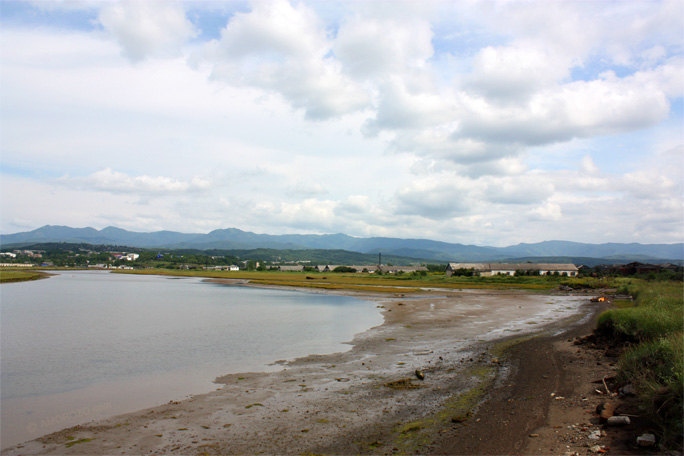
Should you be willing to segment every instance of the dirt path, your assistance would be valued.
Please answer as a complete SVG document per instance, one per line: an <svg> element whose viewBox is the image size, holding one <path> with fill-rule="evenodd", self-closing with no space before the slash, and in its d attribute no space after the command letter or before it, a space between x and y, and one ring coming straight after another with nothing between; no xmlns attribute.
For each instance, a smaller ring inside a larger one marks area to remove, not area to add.
<svg viewBox="0 0 684 456"><path fill-rule="evenodd" d="M594 307L592 317L560 334L539 337L519 344L509 351L507 359L511 372L500 387L493 389L473 419L444 433L444 438L429 450L434 454L485 455L559 455L574 456L590 454L631 455L655 454L653 449L640 448L636 443L636 436L652 430L651 425L638 417L638 408L633 398L615 397L616 388L609 379L605 385L602 380L615 376L617 358L605 347L593 344L587 337L595 327L596 316L608 305ZM623 427L610 427L595 413L598 405L609 401L617 407L615 413L631 415L631 424Z"/></svg>

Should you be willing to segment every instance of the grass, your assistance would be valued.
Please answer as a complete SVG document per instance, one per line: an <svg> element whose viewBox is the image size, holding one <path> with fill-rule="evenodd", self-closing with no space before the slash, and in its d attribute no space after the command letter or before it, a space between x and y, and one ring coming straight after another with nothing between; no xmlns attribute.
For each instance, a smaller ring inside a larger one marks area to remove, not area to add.
<svg viewBox="0 0 684 456"><path fill-rule="evenodd" d="M684 423L682 413L684 406L684 288L681 282L651 282L634 280L626 290L636 298L633 306L629 306L622 302L620 307L606 311L599 318L597 330L599 334L630 346L620 358L618 376L621 382L631 384L634 388L644 413L660 428L661 440L664 446L682 447L681 437L684 433Z"/></svg>
<svg viewBox="0 0 684 456"><path fill-rule="evenodd" d="M13 269L0 268L0 283L5 283L20 282L24 281L37 280L46 277L45 273L37 271L29 271L25 270Z"/></svg>
<svg viewBox="0 0 684 456"><path fill-rule="evenodd" d="M516 289L534 291L547 291L558 286L563 278L559 277L513 277L507 276L485 277L448 277L443 273L433 273L425 275L401 274L387 274L383 275L354 273L335 273L256 271L240 271L236 272L222 271L145 269L137 270L114 271L118 273L124 273L231 279L247 280L254 284L326 289L347 289L371 292L378 292L408 294L416 291L420 288L436 288L457 290L464 289Z"/></svg>
<svg viewBox="0 0 684 456"><path fill-rule="evenodd" d="M77 444L84 443L86 443L94 440L95 439L86 438L82 438L84 439L74 440L70 442L66 443L65 442L65 447L69 448Z"/></svg>
<svg viewBox="0 0 684 456"><path fill-rule="evenodd" d="M636 299L633 306L625 306L621 302L621 308L608 310L599 317L598 330L601 334L609 336L617 340L634 343L649 341L676 332L682 332L684 323L684 311L683 300L684 290L681 282L637 282L629 287L629 291Z"/></svg>

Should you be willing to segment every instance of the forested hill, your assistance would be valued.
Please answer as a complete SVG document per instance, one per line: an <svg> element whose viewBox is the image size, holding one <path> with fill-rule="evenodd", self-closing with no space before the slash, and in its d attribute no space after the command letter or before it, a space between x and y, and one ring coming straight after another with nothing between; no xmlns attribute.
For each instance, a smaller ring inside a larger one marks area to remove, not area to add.
<svg viewBox="0 0 684 456"><path fill-rule="evenodd" d="M98 245L123 245L143 248L247 250L256 249L301 250L307 249L342 250L367 254L377 254L455 262L478 261L500 261L512 258L563 257L612 259L621 262L629 260L647 262L655 259L684 261L684 243L664 244L615 243L593 244L564 241L550 241L501 247L476 246L423 239L406 239L383 237L359 238L344 234L306 235L272 235L251 233L234 228L220 229L204 234L193 234L170 231L161 231L145 233L128 231L120 228L110 227L99 230L92 228L76 228L48 225L36 230L14 234L0 235L0 246L4 249L23 244L43 242L80 242Z"/></svg>

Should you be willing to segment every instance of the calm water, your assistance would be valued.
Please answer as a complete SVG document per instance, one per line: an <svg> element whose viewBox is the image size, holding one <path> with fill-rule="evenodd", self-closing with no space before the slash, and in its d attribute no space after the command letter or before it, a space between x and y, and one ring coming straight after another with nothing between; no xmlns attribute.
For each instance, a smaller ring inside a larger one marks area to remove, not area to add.
<svg viewBox="0 0 684 456"><path fill-rule="evenodd" d="M93 271L63 273L45 280L0 286L0 390L2 401L2 447L92 419L142 408L215 389L211 381L223 373L266 370L266 364L309 354L345 351L353 335L383 322L373 303L348 297L211 284L195 278L176 278L111 274Z"/></svg>

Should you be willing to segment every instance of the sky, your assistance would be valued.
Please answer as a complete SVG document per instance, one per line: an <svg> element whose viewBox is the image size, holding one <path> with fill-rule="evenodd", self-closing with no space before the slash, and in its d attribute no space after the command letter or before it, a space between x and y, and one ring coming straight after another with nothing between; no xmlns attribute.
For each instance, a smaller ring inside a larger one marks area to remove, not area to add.
<svg viewBox="0 0 684 456"><path fill-rule="evenodd" d="M499 246L546 241L670 243L684 242L684 1L423 1L285 1L175 1L3 0L0 4L0 234L30 231L47 224L101 229L111 225L138 232L165 230L199 234L230 227L266 234L312 234L341 233L362 237L424 238L464 244Z"/></svg>

